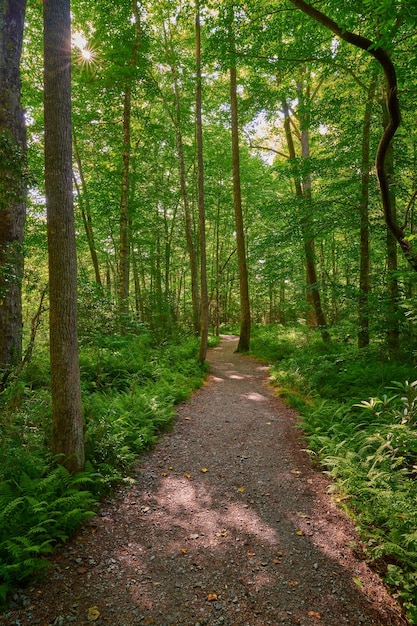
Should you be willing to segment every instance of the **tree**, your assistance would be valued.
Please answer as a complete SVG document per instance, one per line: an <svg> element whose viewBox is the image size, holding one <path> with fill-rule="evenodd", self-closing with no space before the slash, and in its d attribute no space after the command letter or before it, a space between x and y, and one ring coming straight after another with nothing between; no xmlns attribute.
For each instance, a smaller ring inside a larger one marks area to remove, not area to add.
<svg viewBox="0 0 417 626"><path fill-rule="evenodd" d="M398 97L398 86L396 69L387 51L378 43L341 27L332 19L303 0L290 0L295 6L334 33L343 40L371 54L379 63L384 73L386 88L386 105L388 120L381 138L376 155L375 163L380 189L383 212L387 226L398 243L406 259L412 268L417 272L417 253L413 251L412 245L405 234L404 228L398 224L395 208L392 204L389 176L386 165L389 154L391 143L401 122L401 115Z"/></svg>
<svg viewBox="0 0 417 626"><path fill-rule="evenodd" d="M196 127L197 145L198 189L199 222L200 244L200 282L201 286L200 311L200 338L199 361L203 363L206 357L209 322L208 290L207 283L206 250L206 239L204 189L203 127L202 118L202 87L201 64L201 38L200 7L199 0L197 0L196 11L196 19L195 23L196 29Z"/></svg>
<svg viewBox="0 0 417 626"><path fill-rule="evenodd" d="M236 64L235 45L233 32L234 24L234 8L232 3L230 10L231 45L230 66L229 70L230 84L231 125L232 143L233 192L234 202L234 207L236 230L236 238L239 272L240 298L241 319L240 320L240 333L237 352L249 352L250 344L251 321L248 276L246 253L245 233L243 219L241 187L240 168L239 127L237 96L237 71Z"/></svg>
<svg viewBox="0 0 417 626"><path fill-rule="evenodd" d="M22 318L21 285L23 273L23 245L26 208L26 138L24 114L21 103L21 92L20 65L26 5L26 0L0 0L0 7L0 236L0 370L4 370L6 378L9 370L20 361L22 349Z"/></svg>
<svg viewBox="0 0 417 626"><path fill-rule="evenodd" d="M84 465L84 449L77 328L77 273L72 178L71 68L71 21L69 0L46 0L43 13L44 31L44 111L45 133L45 185L47 214L50 316L50 339L52 418L52 451L72 473L81 470Z"/></svg>
<svg viewBox="0 0 417 626"><path fill-rule="evenodd" d="M361 197L359 207L360 231L360 266L359 287L358 310L358 347L362 348L369 345L369 304L370 280L370 262L369 239L369 194L370 172L370 132L372 107L375 96L376 84L376 77L374 76L370 82L368 90L363 121L362 142L361 175Z"/></svg>

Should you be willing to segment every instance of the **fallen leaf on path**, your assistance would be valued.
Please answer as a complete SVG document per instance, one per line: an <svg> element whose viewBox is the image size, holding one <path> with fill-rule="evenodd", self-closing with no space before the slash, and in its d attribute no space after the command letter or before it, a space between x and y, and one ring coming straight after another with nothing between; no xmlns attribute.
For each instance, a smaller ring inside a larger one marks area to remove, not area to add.
<svg viewBox="0 0 417 626"><path fill-rule="evenodd" d="M191 421L191 418L187 417L185 417L184 420L189 421Z"/></svg>
<svg viewBox="0 0 417 626"><path fill-rule="evenodd" d="M256 554L255 552L251 551L247 551L247 556L255 556Z"/></svg>
<svg viewBox="0 0 417 626"><path fill-rule="evenodd" d="M300 470L292 469L291 471L290 469L290 473L294 475L295 477L299 477L301 476L301 472Z"/></svg>
<svg viewBox="0 0 417 626"><path fill-rule="evenodd" d="M303 534L305 533L301 530L297 530L296 533L296 535L301 536L305 535Z"/></svg>
<svg viewBox="0 0 417 626"><path fill-rule="evenodd" d="M246 490L245 489L244 487L239 487L237 490L237 492L242 493Z"/></svg>
<svg viewBox="0 0 417 626"><path fill-rule="evenodd" d="M195 540L199 538L199 534L197 533L193 533L195 534L191 534L189 537L190 539Z"/></svg>
<svg viewBox="0 0 417 626"><path fill-rule="evenodd" d="M185 555L187 553L187 549L183 548L181 549L181 553Z"/></svg>
<svg viewBox="0 0 417 626"><path fill-rule="evenodd" d="M352 580L358 586L362 588L364 585L360 578L356 576L354 576Z"/></svg>
<svg viewBox="0 0 417 626"><path fill-rule="evenodd" d="M169 466L168 468L171 472L174 468L173 466Z"/></svg>
<svg viewBox="0 0 417 626"><path fill-rule="evenodd" d="M208 469L204 467L199 470L203 473L209 472L208 471Z"/></svg>
<svg viewBox="0 0 417 626"><path fill-rule="evenodd" d="M299 584L298 580L289 580L288 583L290 587L298 587L298 586L300 583Z"/></svg>
<svg viewBox="0 0 417 626"><path fill-rule="evenodd" d="M76 569L79 574L85 574L88 570L88 568L84 567L80 567Z"/></svg>
<svg viewBox="0 0 417 626"><path fill-rule="evenodd" d="M314 611L310 611L309 610L308 615L312 621L317 622L321 620L321 614L318 612Z"/></svg>
<svg viewBox="0 0 417 626"><path fill-rule="evenodd" d="M99 611L97 606L93 606L88 609L87 616L88 621L97 621L100 616L100 611Z"/></svg>
<svg viewBox="0 0 417 626"><path fill-rule="evenodd" d="M190 473L186 473L184 474L185 478L189 479L191 478L191 474Z"/></svg>
<svg viewBox="0 0 417 626"><path fill-rule="evenodd" d="M161 475L162 477L166 477L168 476L168 472L164 472L166 471L162 472L161 471Z"/></svg>
<svg viewBox="0 0 417 626"><path fill-rule="evenodd" d="M215 601L218 599L218 595L215 593L209 593L207 597L208 602Z"/></svg>

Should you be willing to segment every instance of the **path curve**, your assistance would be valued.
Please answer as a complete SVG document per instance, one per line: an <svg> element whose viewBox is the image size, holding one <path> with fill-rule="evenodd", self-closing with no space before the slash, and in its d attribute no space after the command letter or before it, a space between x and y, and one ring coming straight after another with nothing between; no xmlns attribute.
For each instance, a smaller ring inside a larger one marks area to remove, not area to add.
<svg viewBox="0 0 417 626"><path fill-rule="evenodd" d="M320 473L313 471L296 427L296 415L267 387L268 369L252 358L235 353L237 338L223 335L221 344L207 354L212 370L205 385L180 407L172 433L163 436L156 447L143 458L133 486L119 490L114 498L103 503L100 514L72 541L57 554L49 580L23 593L24 608L17 608L0 618L0 626L90 624L120 626L146 625L175 626L310 626L315 623L324 626L403 626L407 623L379 579L360 558L360 547L352 523L337 509L328 492L329 481Z"/></svg>

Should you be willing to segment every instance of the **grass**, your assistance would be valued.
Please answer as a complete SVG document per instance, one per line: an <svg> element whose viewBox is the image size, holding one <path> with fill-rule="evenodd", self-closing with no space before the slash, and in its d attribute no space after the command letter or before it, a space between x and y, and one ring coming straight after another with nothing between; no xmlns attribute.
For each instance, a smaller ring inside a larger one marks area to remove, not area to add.
<svg viewBox="0 0 417 626"><path fill-rule="evenodd" d="M396 597L402 602L411 624L417 624L417 386L417 373L413 358L403 354L395 360L381 343L359 350L349 342L335 341L326 347L317 335L302 328L285 329L276 325L253 330L252 353L272 366L271 371L278 393L302 415L300 425L305 433L306 443L313 460L334 478L344 506L353 518L366 545L368 560L382 570Z"/></svg>

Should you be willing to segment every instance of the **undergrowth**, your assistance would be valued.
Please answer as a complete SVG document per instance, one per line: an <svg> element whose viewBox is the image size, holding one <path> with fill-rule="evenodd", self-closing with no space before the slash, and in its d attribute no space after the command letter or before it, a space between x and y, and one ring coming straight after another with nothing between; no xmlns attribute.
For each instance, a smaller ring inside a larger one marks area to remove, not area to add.
<svg viewBox="0 0 417 626"><path fill-rule="evenodd" d="M304 430L309 452L314 462L321 464L334 479L343 505L354 519L367 548L368 560L383 573L385 579L404 606L411 624L417 624L417 384L417 372L413 359L403 355L396 359L380 344L360 350L344 340L334 341L326 347L318 336L302 328L292 329L272 326L255 329L252 344L252 353L272 365L271 373L278 391L301 415L300 427Z"/></svg>
<svg viewBox="0 0 417 626"><path fill-rule="evenodd" d="M187 398L193 390L201 385L205 376L205 367L197 363L198 339L177 335L156 343L151 333L143 327L130 334L95 334L93 340L81 342L80 364L85 430L86 467L84 472L73 476L54 462L49 451L51 431L51 413L49 389L49 366L46 349L38 348L34 357L19 377L0 396L0 604L5 601L9 591L44 571L47 566L46 557L58 543L66 540L84 520L93 515L99 498L117 483L127 479L139 454L154 444L159 434L171 427L175 404Z"/></svg>

